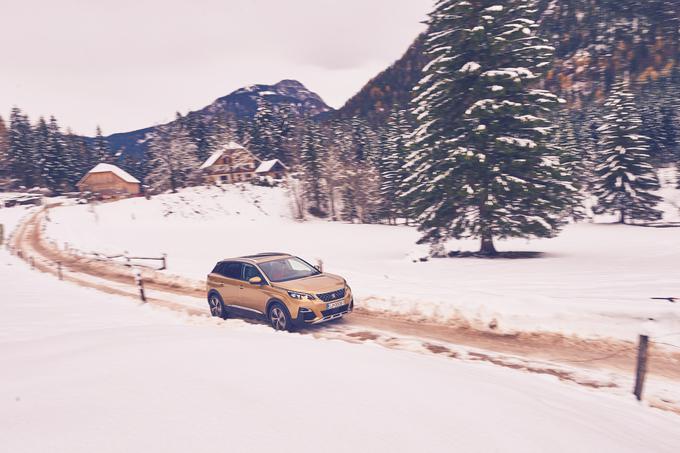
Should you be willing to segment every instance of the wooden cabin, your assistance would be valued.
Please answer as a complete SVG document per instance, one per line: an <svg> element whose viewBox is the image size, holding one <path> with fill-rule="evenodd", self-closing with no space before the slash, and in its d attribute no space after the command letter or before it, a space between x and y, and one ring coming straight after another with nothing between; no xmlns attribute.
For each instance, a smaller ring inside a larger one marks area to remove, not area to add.
<svg viewBox="0 0 680 453"><path fill-rule="evenodd" d="M82 192L91 192L98 195L107 197L126 196L132 196L140 194L140 181L122 169L112 164L100 163L88 172L77 184L78 189Z"/></svg>
<svg viewBox="0 0 680 453"><path fill-rule="evenodd" d="M230 142L226 146L215 152L202 164L200 168L203 173L203 178L206 183L226 183L245 182L252 181L256 176L256 170L260 165L260 160L251 152L242 146L234 142Z"/></svg>
<svg viewBox="0 0 680 453"><path fill-rule="evenodd" d="M274 159L261 162L255 172L258 177L267 177L275 179L283 179L287 172L287 168L279 159Z"/></svg>

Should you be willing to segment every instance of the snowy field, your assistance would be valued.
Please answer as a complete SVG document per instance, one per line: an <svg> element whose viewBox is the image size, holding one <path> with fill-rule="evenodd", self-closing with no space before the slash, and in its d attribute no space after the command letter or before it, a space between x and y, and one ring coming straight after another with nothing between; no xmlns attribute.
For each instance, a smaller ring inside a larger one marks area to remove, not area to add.
<svg viewBox="0 0 680 453"><path fill-rule="evenodd" d="M648 317L654 317L658 334L680 332L680 306L650 298L680 295L680 279L677 270L680 259L680 228L650 228L601 223L581 223L569 226L559 237L548 240L511 240L497 243L500 250L542 252L543 258L490 260L471 258L432 259L427 262L418 261L428 253L425 247L414 245L420 235L413 227L349 224L314 220L301 223L292 219L290 202L284 190L258 187L230 186L225 189L196 188L147 200L139 198L94 206L72 206L53 209L47 231L48 236L82 250L115 254L127 251L133 255L159 256L168 253L168 272L203 280L218 259L266 251L282 251L296 254L310 261L323 260L325 270L346 276L361 306L398 313L418 318L466 322L483 329L495 320L500 331L548 331L592 337L606 336L634 340ZM677 220L678 191L667 187L664 191L668 222ZM459 241L450 243L450 250L474 250L478 243ZM680 335L665 339L680 345Z"/></svg>
<svg viewBox="0 0 680 453"><path fill-rule="evenodd" d="M130 299L81 288L29 269L26 264L0 250L0 450L10 452L57 452L316 451L386 451L399 452L502 451L535 452L556 451L676 452L680 446L679 416L637 404L631 396L624 397L561 382L550 376L523 373L487 364L471 364L438 357L284 333L241 321L191 317L138 304Z"/></svg>

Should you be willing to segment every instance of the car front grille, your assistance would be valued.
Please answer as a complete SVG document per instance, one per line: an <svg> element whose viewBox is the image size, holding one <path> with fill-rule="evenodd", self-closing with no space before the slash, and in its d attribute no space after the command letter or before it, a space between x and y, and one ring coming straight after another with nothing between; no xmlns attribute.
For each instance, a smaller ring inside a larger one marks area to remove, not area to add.
<svg viewBox="0 0 680 453"><path fill-rule="evenodd" d="M322 311L322 317L326 317L342 313L347 312L349 308L348 304L331 309Z"/></svg>
<svg viewBox="0 0 680 453"><path fill-rule="evenodd" d="M335 300L341 299L345 297L345 290L346 289L342 288L341 289L334 291L326 293L321 294L317 294L317 297L324 302L329 302Z"/></svg>

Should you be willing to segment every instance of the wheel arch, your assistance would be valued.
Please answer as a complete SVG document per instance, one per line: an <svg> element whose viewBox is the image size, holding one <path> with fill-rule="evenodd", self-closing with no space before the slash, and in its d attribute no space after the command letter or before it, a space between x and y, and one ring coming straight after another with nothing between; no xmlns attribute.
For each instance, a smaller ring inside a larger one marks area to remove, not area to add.
<svg viewBox="0 0 680 453"><path fill-rule="evenodd" d="M279 303L280 304L288 311L290 316L290 311L284 302L279 298L271 297L267 302L265 310L265 315L269 317L269 312L271 308L275 303Z"/></svg>

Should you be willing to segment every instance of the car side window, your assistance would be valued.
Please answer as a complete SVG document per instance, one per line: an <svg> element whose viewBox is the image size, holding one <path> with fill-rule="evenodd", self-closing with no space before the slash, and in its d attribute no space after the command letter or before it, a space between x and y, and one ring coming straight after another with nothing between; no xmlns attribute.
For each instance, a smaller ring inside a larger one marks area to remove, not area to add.
<svg viewBox="0 0 680 453"><path fill-rule="evenodd" d="M229 262L227 263L223 263L219 273L225 277L240 280L242 279L242 263L236 262Z"/></svg>
<svg viewBox="0 0 680 453"><path fill-rule="evenodd" d="M262 275L256 267L252 265L248 264L244 264L244 280L247 281L251 278L256 277L260 277L264 282L264 279Z"/></svg>

